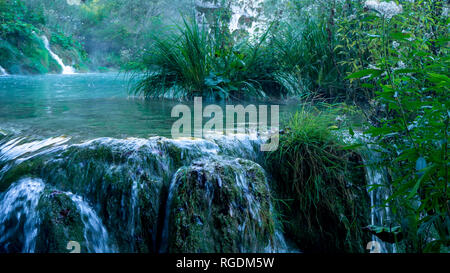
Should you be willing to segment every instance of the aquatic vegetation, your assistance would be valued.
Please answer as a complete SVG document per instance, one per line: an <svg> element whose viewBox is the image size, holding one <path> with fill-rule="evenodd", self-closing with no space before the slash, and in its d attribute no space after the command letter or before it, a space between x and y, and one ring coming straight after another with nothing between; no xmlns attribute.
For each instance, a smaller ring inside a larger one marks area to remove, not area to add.
<svg viewBox="0 0 450 273"><path fill-rule="evenodd" d="M270 65L264 63L263 54L260 50L267 37L267 32L260 38L256 45L252 45L245 41L235 43L228 33L220 32L216 35L212 35L207 28L198 25L194 20L184 19L183 24L178 26L177 30L162 37L155 36L153 46L143 58L139 67L144 69L146 75L142 76L137 74L138 83L133 87L132 93L150 98L161 97L172 97L191 98L197 95L202 95L217 98L264 96L263 84L268 72L263 70L269 69ZM140 73L139 69L136 73Z"/></svg>
<svg viewBox="0 0 450 273"><path fill-rule="evenodd" d="M344 93L345 88L340 81L339 73L336 63L334 48L334 41L330 41L326 29L326 24L314 19L294 24L278 23L268 27L264 33L252 39L248 38L232 38L227 30L213 32L191 20L186 19L183 25L177 27L177 32L169 34L169 38L163 38L155 37L154 45L143 58L140 65L131 68L138 73L143 69L146 75L137 77L138 83L131 89L132 93L150 98L159 97L175 97L190 98L200 95L222 99L240 97L256 97L263 98L267 96L306 96L315 92L324 93L331 97Z"/></svg>
<svg viewBox="0 0 450 273"><path fill-rule="evenodd" d="M340 55L334 49L336 42L333 36L329 37L327 22L321 19L313 18L299 22L281 23L278 27L277 32L273 34L273 44L269 50L276 56L277 62L271 64L275 66L279 65L281 75L277 74L278 81L286 80L288 84L281 84L285 89L289 90L288 95L302 94L303 97L312 96L316 94L322 94L330 98L339 99L345 99L348 91L344 83L337 64L341 59Z"/></svg>
<svg viewBox="0 0 450 273"><path fill-rule="evenodd" d="M280 146L278 150L267 154L266 159L266 165L270 173L274 176L273 185L275 197L281 201L278 207L284 217L284 228L287 236L292 239L306 252L364 252L365 245L369 240L369 235L360 229L369 224L370 212L370 205L364 177L364 169L358 167L362 163L359 155L351 150L346 150L345 146L331 130L335 124L335 116L322 112L312 112L303 110L293 116L280 136Z"/></svg>

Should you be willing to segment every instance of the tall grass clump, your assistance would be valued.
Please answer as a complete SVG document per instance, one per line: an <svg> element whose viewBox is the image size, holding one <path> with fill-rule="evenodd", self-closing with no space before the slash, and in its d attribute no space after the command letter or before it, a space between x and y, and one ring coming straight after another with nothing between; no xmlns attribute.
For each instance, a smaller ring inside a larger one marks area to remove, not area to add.
<svg viewBox="0 0 450 273"><path fill-rule="evenodd" d="M207 77L210 63L209 56L212 49L212 45L207 39L207 33L205 29L200 27L196 24L190 24L184 20L184 28L178 27L178 32L172 32L165 38L155 36L153 46L148 54L145 55L142 61L145 71L145 75L138 82L134 89L135 94L142 94L147 97L154 97L165 96L168 91L173 92L178 87L185 89L185 91L194 95L201 92L204 86L205 78Z"/></svg>
<svg viewBox="0 0 450 273"><path fill-rule="evenodd" d="M336 64L336 53L334 49L334 36L330 36L328 32L326 23L322 19L312 18L301 22L284 23L280 27L275 37L274 35L273 50L277 57L280 68L280 72L276 73L276 78L286 89L303 89L301 93L310 92L314 92L329 97L334 97L345 96L345 89L344 82L341 80L339 68Z"/></svg>
<svg viewBox="0 0 450 273"><path fill-rule="evenodd" d="M346 149L344 145L333 132L331 128L335 128L335 116L325 112L303 109L292 117L280 137L280 145L278 150L267 154L266 163L274 179L274 187L278 199L282 200L279 210L284 216L285 224L284 228L287 236L297 243L299 248L307 252L364 252L364 247L370 239L367 234L362 232L360 228L369 224L370 212L370 202L367 194L363 168L359 168L362 158L356 153Z"/></svg>
<svg viewBox="0 0 450 273"><path fill-rule="evenodd" d="M134 94L150 98L165 97L191 98L197 95L208 96L215 98L224 98L250 96L255 97L264 97L263 87L265 83L268 66L263 59L263 45L267 37L268 32L261 36L256 43L250 43L246 40L237 42L232 39L229 33L223 30L217 31L211 31L205 27L200 26L194 20L184 19L182 24L177 26L175 30L170 32L164 38L155 36L152 47L143 59L140 65L144 72L143 76L139 72L134 72L134 76L139 78L133 89Z"/></svg>

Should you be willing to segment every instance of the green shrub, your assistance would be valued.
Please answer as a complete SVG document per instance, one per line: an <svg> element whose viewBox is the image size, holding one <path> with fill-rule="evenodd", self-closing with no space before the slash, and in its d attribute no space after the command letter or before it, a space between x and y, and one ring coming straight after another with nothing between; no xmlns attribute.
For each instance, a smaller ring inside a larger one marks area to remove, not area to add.
<svg viewBox="0 0 450 273"><path fill-rule="evenodd" d="M450 197L448 177L448 137L450 116L448 110L450 106L449 93L450 80L449 78L448 15L444 15L445 1L402 1L402 10L393 16L373 9L368 9L363 28L371 30L366 34L371 37L370 47L365 50L370 53L371 68L358 70L348 77L376 90L376 100L373 105L378 112L374 116L367 132L378 146L382 157L381 165L389 171L391 181L387 186L392 193L384 203L391 208L394 225L401 226L405 240L401 243L400 251L413 252L448 252L450 245Z"/></svg>

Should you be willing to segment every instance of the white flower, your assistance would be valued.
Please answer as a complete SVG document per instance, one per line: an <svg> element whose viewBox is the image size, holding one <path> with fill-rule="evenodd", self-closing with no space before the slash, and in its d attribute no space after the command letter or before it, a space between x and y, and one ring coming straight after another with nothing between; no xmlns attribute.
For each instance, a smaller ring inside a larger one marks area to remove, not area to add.
<svg viewBox="0 0 450 273"><path fill-rule="evenodd" d="M412 36L406 39L409 41L413 41L416 39ZM402 33L411 33L405 30L402 30Z"/></svg>
<svg viewBox="0 0 450 273"><path fill-rule="evenodd" d="M351 21L352 20L356 19L356 15L354 14L353 14L349 16L348 19L349 20Z"/></svg>
<svg viewBox="0 0 450 273"><path fill-rule="evenodd" d="M81 0L67 0L67 3L70 5L80 5L81 4Z"/></svg>
<svg viewBox="0 0 450 273"><path fill-rule="evenodd" d="M393 41L392 45L394 49L398 48L399 44L400 45L397 41Z"/></svg>
<svg viewBox="0 0 450 273"><path fill-rule="evenodd" d="M406 66L404 62L403 61L399 61L397 64L398 69L402 69L406 68Z"/></svg>
<svg viewBox="0 0 450 273"><path fill-rule="evenodd" d="M401 5L398 5L394 2L380 2L377 0L369 0L365 2L365 7L376 11L382 15L380 16L382 16L387 19L391 19L393 16L398 14L402 12L402 10L403 10Z"/></svg>
<svg viewBox="0 0 450 273"><path fill-rule="evenodd" d="M402 61L401 60L396 64L398 65L390 70L395 71L407 68L406 64ZM406 75L410 76L411 75L410 73L406 73Z"/></svg>

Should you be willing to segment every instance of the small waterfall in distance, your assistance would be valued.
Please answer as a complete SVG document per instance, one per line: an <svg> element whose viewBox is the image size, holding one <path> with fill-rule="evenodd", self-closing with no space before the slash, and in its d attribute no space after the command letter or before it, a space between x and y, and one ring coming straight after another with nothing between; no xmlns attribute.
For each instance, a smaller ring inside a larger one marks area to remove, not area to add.
<svg viewBox="0 0 450 273"><path fill-rule="evenodd" d="M388 199L389 195L388 189L386 187L387 182L386 171L382 168L376 166L376 162L379 161L379 154L373 151L369 145L368 149L363 154L363 160L366 167L366 175L371 203L371 225L376 226L383 226L390 222L391 212L389 208L383 205L384 200ZM381 253L396 253L396 245L388 243L382 241L373 234L371 239L379 244ZM371 190L370 187L376 187Z"/></svg>
<svg viewBox="0 0 450 273"><path fill-rule="evenodd" d="M6 71L1 65L0 67L0 76L4 76L9 75Z"/></svg>
<svg viewBox="0 0 450 273"><path fill-rule="evenodd" d="M53 52L50 48L49 42L46 36L45 35L41 36L41 37L46 48L52 57L62 68L63 69L62 74L75 74L75 71L73 67L64 65L64 64L61 58Z"/></svg>

